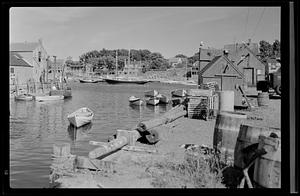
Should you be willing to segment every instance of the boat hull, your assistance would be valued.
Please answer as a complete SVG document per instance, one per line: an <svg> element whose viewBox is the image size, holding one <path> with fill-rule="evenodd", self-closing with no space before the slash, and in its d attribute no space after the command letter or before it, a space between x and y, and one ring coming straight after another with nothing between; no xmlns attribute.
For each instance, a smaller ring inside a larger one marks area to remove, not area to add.
<svg viewBox="0 0 300 196"><path fill-rule="evenodd" d="M147 97L155 97L159 95L158 91L154 90L150 90L152 91L148 91L144 92L146 98Z"/></svg>
<svg viewBox="0 0 300 196"><path fill-rule="evenodd" d="M99 81L97 80L89 80L79 79L80 83L96 83Z"/></svg>
<svg viewBox="0 0 300 196"><path fill-rule="evenodd" d="M159 101L159 99L155 98L149 98L151 99L146 99L146 104L155 106L158 105Z"/></svg>
<svg viewBox="0 0 300 196"><path fill-rule="evenodd" d="M168 104L170 100L165 96L163 95L162 94L159 98L159 103L164 104Z"/></svg>
<svg viewBox="0 0 300 196"><path fill-rule="evenodd" d="M50 90L50 91L49 95L52 96L57 95L61 95L65 97L63 98L67 98L72 97L72 90L68 89L63 89L65 90Z"/></svg>
<svg viewBox="0 0 300 196"><path fill-rule="evenodd" d="M78 127L77 128L89 123L92 121L94 114L90 109L86 108L79 108L81 109L77 110L69 115L67 117L70 123L76 127ZM84 110L87 110L85 113Z"/></svg>
<svg viewBox="0 0 300 196"><path fill-rule="evenodd" d="M33 100L33 96L31 95L19 95L15 97L15 100L18 101L29 101Z"/></svg>
<svg viewBox="0 0 300 196"><path fill-rule="evenodd" d="M64 96L58 95L54 95L56 96L35 96L35 100L39 102L49 101L53 101L62 100L64 99Z"/></svg>
<svg viewBox="0 0 300 196"><path fill-rule="evenodd" d="M131 84L144 84L148 82L149 81L135 80L129 80L113 79L105 79L106 82L110 84L126 83Z"/></svg>
<svg viewBox="0 0 300 196"><path fill-rule="evenodd" d="M130 105L142 105L143 103L143 101L141 100L137 100L135 101L129 101Z"/></svg>
<svg viewBox="0 0 300 196"><path fill-rule="evenodd" d="M186 96L187 93L186 90L182 89L180 90L176 90L171 92L172 96L177 97L182 97Z"/></svg>

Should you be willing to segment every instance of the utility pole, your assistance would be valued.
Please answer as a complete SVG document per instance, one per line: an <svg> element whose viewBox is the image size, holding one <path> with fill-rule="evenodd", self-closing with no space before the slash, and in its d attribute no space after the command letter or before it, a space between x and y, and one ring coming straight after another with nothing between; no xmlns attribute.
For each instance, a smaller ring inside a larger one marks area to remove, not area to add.
<svg viewBox="0 0 300 196"><path fill-rule="evenodd" d="M202 84L203 83L201 73L200 75L201 65L200 61L201 59L201 47L203 46L203 42L201 40L199 50L199 57L198 72L198 88L200 88L200 84Z"/></svg>
<svg viewBox="0 0 300 196"><path fill-rule="evenodd" d="M115 75L118 76L118 54L116 49L116 71Z"/></svg>
<svg viewBox="0 0 300 196"><path fill-rule="evenodd" d="M54 65L52 70L53 72L53 79L55 85L56 75L55 77L56 71L56 56L53 56L54 60Z"/></svg>

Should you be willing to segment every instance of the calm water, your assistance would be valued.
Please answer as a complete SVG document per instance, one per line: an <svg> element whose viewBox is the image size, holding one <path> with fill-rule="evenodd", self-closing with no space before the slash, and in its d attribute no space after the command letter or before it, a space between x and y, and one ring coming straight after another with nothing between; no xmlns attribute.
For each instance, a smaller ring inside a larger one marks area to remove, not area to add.
<svg viewBox="0 0 300 196"><path fill-rule="evenodd" d="M190 86L150 83L143 85L122 84L112 85L105 83L97 83L93 84L83 83L71 83L73 97L69 99L45 103L36 102L32 101L28 102L20 102L10 101L11 116L10 117L10 187L15 188L48 188L51 161L52 147L54 143L59 143L66 142L71 144L71 154L87 156L89 151L96 147L88 144L90 140L106 142L108 138L118 129L130 129L143 120L147 120L159 115L169 110L171 106L139 106L133 107L128 105L128 97L132 95L143 97L144 91L155 89L169 97L171 91L178 88L194 88ZM89 107L95 114L91 125L75 130L70 127L67 119L67 115L79 108L84 106Z"/></svg>

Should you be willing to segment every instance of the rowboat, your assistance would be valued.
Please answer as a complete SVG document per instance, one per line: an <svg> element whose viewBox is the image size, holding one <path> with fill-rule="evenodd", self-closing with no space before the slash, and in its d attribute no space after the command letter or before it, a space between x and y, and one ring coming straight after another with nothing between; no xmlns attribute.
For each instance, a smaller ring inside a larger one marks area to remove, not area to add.
<svg viewBox="0 0 300 196"><path fill-rule="evenodd" d="M158 91L156 90L152 90L144 92L146 98L147 97L155 97L159 95Z"/></svg>
<svg viewBox="0 0 300 196"><path fill-rule="evenodd" d="M187 92L185 89L177 89L171 92L172 96L177 97L182 97L186 96Z"/></svg>
<svg viewBox="0 0 300 196"><path fill-rule="evenodd" d="M92 111L88 108L87 107L83 107L68 115L67 117L70 123L76 127L81 127L81 126L91 122L91 119L92 121L94 115L93 111Z"/></svg>
<svg viewBox="0 0 300 196"><path fill-rule="evenodd" d="M112 79L114 78L105 78L107 79L103 79L108 83L111 84L124 83L139 84L144 84L148 82L147 80L142 80L128 79L124 78L122 79L118 78Z"/></svg>
<svg viewBox="0 0 300 196"><path fill-rule="evenodd" d="M56 90L51 89L49 93L50 96L57 95L63 95L65 99L66 98L72 97L72 91L70 87L67 87L67 88L59 90L56 89Z"/></svg>
<svg viewBox="0 0 300 196"><path fill-rule="evenodd" d="M29 101L33 100L33 96L29 94L22 94L15 96L15 100L20 101Z"/></svg>
<svg viewBox="0 0 300 196"><path fill-rule="evenodd" d="M134 96L130 96L132 97L129 97L129 103L132 105L142 105L143 103L143 101L139 98Z"/></svg>
<svg viewBox="0 0 300 196"><path fill-rule="evenodd" d="M169 99L164 95L160 94L156 97L159 99L159 103L166 104L170 103L169 102Z"/></svg>
<svg viewBox="0 0 300 196"><path fill-rule="evenodd" d="M55 95L51 96L35 96L35 100L39 102L48 101L52 101L63 100L64 98L64 96L60 95Z"/></svg>
<svg viewBox="0 0 300 196"><path fill-rule="evenodd" d="M155 97L151 98L150 97L146 98L146 104L155 106L159 103L159 99Z"/></svg>
<svg viewBox="0 0 300 196"><path fill-rule="evenodd" d="M80 83L97 83L98 81L98 79L79 79Z"/></svg>

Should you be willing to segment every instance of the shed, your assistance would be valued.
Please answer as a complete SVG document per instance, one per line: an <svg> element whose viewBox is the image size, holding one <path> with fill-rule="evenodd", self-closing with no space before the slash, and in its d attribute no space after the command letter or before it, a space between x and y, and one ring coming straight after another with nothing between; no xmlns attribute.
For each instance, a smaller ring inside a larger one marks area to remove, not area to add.
<svg viewBox="0 0 300 196"><path fill-rule="evenodd" d="M216 57L208 64L202 69L200 73L202 82L201 83L215 82L219 85L219 90L230 90L234 91L235 96L234 97L234 105L237 106L242 106L242 100L243 96L238 87L241 86L242 89L244 89L246 85L244 75L227 57L226 55L221 55L223 56L218 56Z"/></svg>

